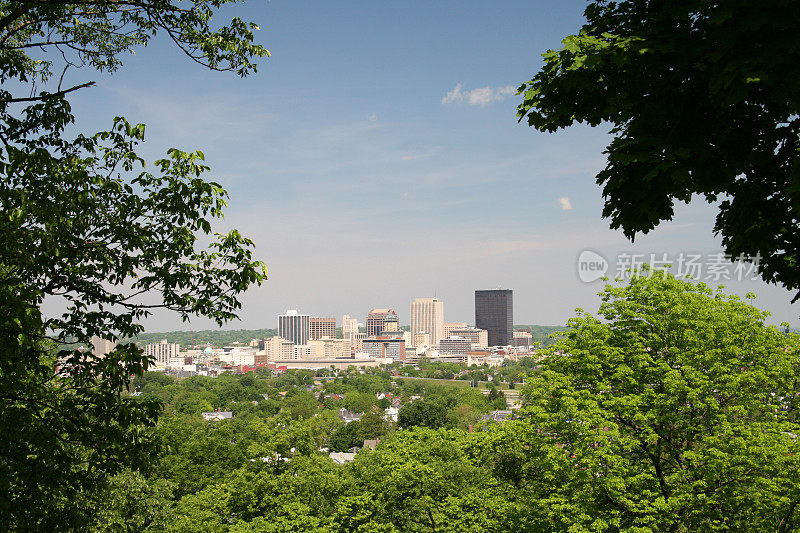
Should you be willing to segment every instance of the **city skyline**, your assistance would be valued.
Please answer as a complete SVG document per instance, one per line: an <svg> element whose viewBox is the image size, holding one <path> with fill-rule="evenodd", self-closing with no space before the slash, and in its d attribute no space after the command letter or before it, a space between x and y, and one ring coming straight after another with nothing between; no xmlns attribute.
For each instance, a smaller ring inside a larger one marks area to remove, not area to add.
<svg viewBox="0 0 800 533"><path fill-rule="evenodd" d="M513 285L518 302L514 313L520 323L561 325L574 315L575 307L596 312L601 283L582 283L575 268L580 252L591 248L611 262L622 253L719 253L721 240L713 235L715 208L700 201L676 205L674 219L631 243L601 218L603 198L594 176L604 167L608 128L578 126L556 134L543 134L517 122L515 89L541 67L541 54L581 26L585 2L578 0L528 2L419 5L377 3L360 6L358 20L337 6L325 2L246 4L237 11L263 28L256 37L273 55L260 63L258 74L244 80L207 71L189 62L164 39L125 58L125 67L113 76L98 75L97 86L75 94L71 104L81 119L71 130L90 133L107 129L118 114L148 127L141 153L149 162L162 156L169 147L203 151L213 179L231 193L221 231L236 228L255 242L255 255L269 266L269 280L243 295L240 320L225 325L226 329L273 326L273 317L288 308L305 309L318 316L364 315L372 306L392 306L405 314L407 303L419 294L433 295L447 302L448 320L471 321L473 288ZM800 304L790 304L793 293L760 281L724 282L734 294L757 293L756 306L774 313L769 322L800 326ZM148 331L216 327L212 320L193 319L189 325L169 312L157 312L143 322ZM59 301L51 301L44 308L53 317L64 311ZM63 83L83 83L77 71L69 70Z"/></svg>

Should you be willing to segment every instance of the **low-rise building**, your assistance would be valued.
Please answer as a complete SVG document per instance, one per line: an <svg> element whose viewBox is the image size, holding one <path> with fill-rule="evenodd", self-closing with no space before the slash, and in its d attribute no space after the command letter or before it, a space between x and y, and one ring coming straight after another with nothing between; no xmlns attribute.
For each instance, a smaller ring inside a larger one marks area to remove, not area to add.
<svg viewBox="0 0 800 533"><path fill-rule="evenodd" d="M311 340L308 342L308 346L312 347L314 352L314 357L319 358L336 358L351 355L349 351L345 354L345 340L328 337L324 337L317 340Z"/></svg>
<svg viewBox="0 0 800 533"><path fill-rule="evenodd" d="M513 346L520 347L530 347L532 344L532 333L525 331L513 331Z"/></svg>
<svg viewBox="0 0 800 533"><path fill-rule="evenodd" d="M233 413L228 411L215 411L211 412L201 412L202 416L205 420L212 421L217 421L229 419L233 419Z"/></svg>
<svg viewBox="0 0 800 533"><path fill-rule="evenodd" d="M443 355L466 354L471 351L471 341L465 338L456 336L452 336L445 339L441 339L439 345L439 353Z"/></svg>
<svg viewBox="0 0 800 533"><path fill-rule="evenodd" d="M380 336L381 337L363 339L362 348L363 352L374 358L385 359L389 359L393 361L404 361L406 356L405 347L405 342L402 338L395 338Z"/></svg>
<svg viewBox="0 0 800 533"><path fill-rule="evenodd" d="M471 344L475 345L478 347L484 348L488 346L488 330L472 327L465 327L452 330L452 335L465 338L470 340Z"/></svg>

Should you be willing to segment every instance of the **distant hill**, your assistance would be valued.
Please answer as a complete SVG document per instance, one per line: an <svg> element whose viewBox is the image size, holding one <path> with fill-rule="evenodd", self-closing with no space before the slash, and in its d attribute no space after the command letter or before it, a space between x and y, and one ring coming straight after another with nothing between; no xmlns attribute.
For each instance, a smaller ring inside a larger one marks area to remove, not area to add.
<svg viewBox="0 0 800 533"><path fill-rule="evenodd" d="M205 345L209 343L215 347L227 346L237 342L247 345L253 339L263 339L278 335L277 329L256 329L252 330L240 329L238 330L220 330L180 331L144 333L122 342L135 342L140 345L159 342L164 339L171 343L179 343L182 349L190 348L193 336L196 345Z"/></svg>
<svg viewBox="0 0 800 533"><path fill-rule="evenodd" d="M554 340L551 336L554 332L564 331L568 329L566 326L554 326L532 325L514 325L514 331L526 331L531 332L533 342L538 342L544 345L551 344Z"/></svg>

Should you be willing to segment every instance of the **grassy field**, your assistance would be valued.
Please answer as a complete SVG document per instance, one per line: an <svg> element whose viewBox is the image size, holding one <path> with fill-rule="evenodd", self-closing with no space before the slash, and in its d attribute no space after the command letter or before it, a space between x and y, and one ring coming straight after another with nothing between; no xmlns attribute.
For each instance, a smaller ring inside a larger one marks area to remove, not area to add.
<svg viewBox="0 0 800 533"><path fill-rule="evenodd" d="M428 383L448 386L461 387L470 387L470 382L465 380L455 380L432 378L423 378L403 376L397 376L401 379L410 379L428 382ZM484 389L489 389L493 384L499 390L509 390L509 384L504 382L502 383L497 383L486 381L479 381L477 388ZM521 384L516 384L516 387L521 387Z"/></svg>
<svg viewBox="0 0 800 533"><path fill-rule="evenodd" d="M466 387L470 387L470 382L465 380L453 380L430 378L422 378L403 376L398 376L398 378L403 379L409 379L427 382L427 383L448 386L460 387L462 388Z"/></svg>

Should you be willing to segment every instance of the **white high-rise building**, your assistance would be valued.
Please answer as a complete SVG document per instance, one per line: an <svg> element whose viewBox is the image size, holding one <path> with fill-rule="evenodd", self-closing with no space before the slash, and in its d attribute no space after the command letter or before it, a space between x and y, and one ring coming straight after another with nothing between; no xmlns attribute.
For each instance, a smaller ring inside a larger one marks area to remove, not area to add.
<svg viewBox="0 0 800 533"><path fill-rule="evenodd" d="M435 298L418 298L411 302L410 312L411 322L411 333L414 335L423 332L430 334L430 341L432 345L436 345L443 336L444 328L444 321L443 302Z"/></svg>
<svg viewBox="0 0 800 533"><path fill-rule="evenodd" d="M353 318L349 315L343 315L342 322L342 329L343 337L347 342L351 342L355 339L355 334L358 333L358 324L357 319Z"/></svg>
<svg viewBox="0 0 800 533"><path fill-rule="evenodd" d="M155 343L147 344L144 348L145 355L154 357L156 365L169 365L172 358L179 358L180 345L176 343L169 343L165 338L159 343Z"/></svg>
<svg viewBox="0 0 800 533"><path fill-rule="evenodd" d="M310 337L310 315L299 314L297 310L287 310L286 314L279 316L279 336L284 339L290 341L296 345L305 345Z"/></svg>

